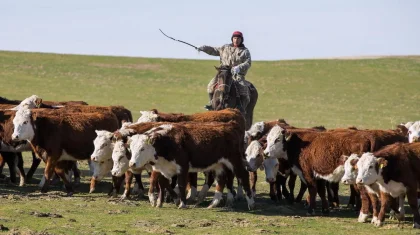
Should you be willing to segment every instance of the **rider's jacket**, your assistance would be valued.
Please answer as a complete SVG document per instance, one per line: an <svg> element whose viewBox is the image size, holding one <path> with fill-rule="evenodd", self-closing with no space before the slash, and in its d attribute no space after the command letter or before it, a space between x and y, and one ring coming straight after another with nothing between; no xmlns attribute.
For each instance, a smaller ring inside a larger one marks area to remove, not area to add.
<svg viewBox="0 0 420 235"><path fill-rule="evenodd" d="M239 75L244 78L248 70L251 66L251 56L249 51L243 44L238 47L234 47L233 44L227 44L220 47L202 46L201 49L207 54L216 56L220 56L220 61L221 65L230 66L232 67L237 66L239 67Z"/></svg>

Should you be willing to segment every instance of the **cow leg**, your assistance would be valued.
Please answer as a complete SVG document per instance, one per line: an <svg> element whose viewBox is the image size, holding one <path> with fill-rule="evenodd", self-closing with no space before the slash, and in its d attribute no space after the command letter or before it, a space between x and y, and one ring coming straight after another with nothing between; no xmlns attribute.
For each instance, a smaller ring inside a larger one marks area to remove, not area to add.
<svg viewBox="0 0 420 235"><path fill-rule="evenodd" d="M66 175L66 171L68 173L69 171L63 167L64 165L69 163L65 163L60 164L60 161L55 168L55 173L60 177L63 182L67 192L67 196L71 196L74 194L74 190L72 186L70 181L69 180Z"/></svg>
<svg viewBox="0 0 420 235"><path fill-rule="evenodd" d="M401 211L399 207L401 197L403 202L404 202L405 195L395 198L391 198L390 196L390 206L391 212L395 212L394 213L393 217L399 221L403 221L405 216L404 212Z"/></svg>
<svg viewBox="0 0 420 235"><path fill-rule="evenodd" d="M120 190L121 186L121 185L125 179L125 175L121 175L123 176L112 176L112 185L110 190L108 194L109 196L116 197Z"/></svg>
<svg viewBox="0 0 420 235"><path fill-rule="evenodd" d="M308 188L308 187L305 182L304 183L301 179L300 181L300 189L298 194L295 200L297 202L301 202L305 193Z"/></svg>
<svg viewBox="0 0 420 235"><path fill-rule="evenodd" d="M32 150L31 154L32 152L32 164L26 176L26 180L28 181L31 180L36 170L41 162L41 159L37 158L34 152Z"/></svg>
<svg viewBox="0 0 420 235"><path fill-rule="evenodd" d="M417 191L417 185L414 185L410 187L407 187L407 197L408 203L412 211L413 215L413 228L420 228L420 215L418 210Z"/></svg>
<svg viewBox="0 0 420 235"><path fill-rule="evenodd" d="M198 173L189 173L189 185L188 189L187 200L195 201L194 200L196 199L197 195L197 189Z"/></svg>
<svg viewBox="0 0 420 235"><path fill-rule="evenodd" d="M148 195L150 203L152 206L152 207L156 205L155 200L156 202L156 199L154 194L154 190L156 187L159 191L159 192L161 191L159 183L158 182L160 176L161 178L161 173L156 171L152 171L151 175L149 179L149 188Z"/></svg>
<svg viewBox="0 0 420 235"><path fill-rule="evenodd" d="M315 180L311 178L309 182L308 180L307 183L309 194L309 203L307 215L311 216L315 215L316 200L317 188L316 182L314 182Z"/></svg>
<svg viewBox="0 0 420 235"><path fill-rule="evenodd" d="M277 196L278 200L282 200L282 195L286 199L290 197L290 193L287 188L286 185L287 178L282 175L278 174L277 177L276 182L277 192Z"/></svg>
<svg viewBox="0 0 420 235"><path fill-rule="evenodd" d="M178 175L178 182L179 192L180 204L178 208L187 208L186 201L186 186L188 182L188 167L184 167L186 168L182 168L180 173Z"/></svg>
<svg viewBox="0 0 420 235"><path fill-rule="evenodd" d="M257 171L252 171L254 172L249 172L250 180L251 189L253 194L253 197L257 196L256 195L256 186L258 175L257 176Z"/></svg>
<svg viewBox="0 0 420 235"><path fill-rule="evenodd" d="M350 185L349 188L350 186L350 194L349 201L347 205L347 208L354 208L356 205L357 195L356 188L355 190L354 185Z"/></svg>
<svg viewBox="0 0 420 235"><path fill-rule="evenodd" d="M91 179L90 185L90 189L89 193L93 193L95 191L96 187L96 182L97 182L94 176L92 176Z"/></svg>
<svg viewBox="0 0 420 235"><path fill-rule="evenodd" d="M385 193L381 191L380 193L381 201L381 205L377 220L374 223L374 225L378 227L383 225L385 218L386 209L388 205L389 201L390 200L392 199L389 194Z"/></svg>
<svg viewBox="0 0 420 235"><path fill-rule="evenodd" d="M158 198L155 204L151 199L150 202L152 206L161 207L163 206L163 201L165 197L165 190L170 187L170 183L168 179L162 175L159 175L158 178L158 189L159 187L158 194Z"/></svg>
<svg viewBox="0 0 420 235"><path fill-rule="evenodd" d="M246 198L248 205L249 210L251 210L255 208L255 204L254 197L253 197L249 182L249 174L248 172L243 165L242 160L242 156L240 155L241 157L237 158L239 159L239 162L235 163L237 164L233 163L234 169L235 174L238 180L238 183L242 184L243 187L246 193Z"/></svg>
<svg viewBox="0 0 420 235"><path fill-rule="evenodd" d="M326 181L321 179L318 179L317 182L317 191L319 196L320 196L322 204L322 214L324 215L328 215L329 213L328 201L325 194L326 185Z"/></svg>
<svg viewBox="0 0 420 235"><path fill-rule="evenodd" d="M227 193L226 206L229 207L233 206L235 195L236 197L236 193L233 186L234 178L234 174L231 170L226 168L225 170L226 174L226 186L228 191Z"/></svg>
<svg viewBox="0 0 420 235"><path fill-rule="evenodd" d="M359 191L360 195L361 205L360 211L358 219L358 222L364 223L367 222L368 214L369 214L370 200L370 196L367 191L364 185L360 186L356 185L353 187L357 187ZM376 215L374 215L377 219L377 211L376 214ZM376 207L376 206L377 205L373 206ZM374 210L376 211L376 209Z"/></svg>
<svg viewBox="0 0 420 235"><path fill-rule="evenodd" d="M141 196L144 194L144 187L142 181L141 174L133 174L136 181L135 187L133 189L132 193Z"/></svg>
<svg viewBox="0 0 420 235"><path fill-rule="evenodd" d="M17 162L17 167L19 171L20 178L20 182L19 186L24 186L26 182L26 178L25 174L24 167L23 157L21 152L17 153L16 152Z"/></svg>
<svg viewBox="0 0 420 235"><path fill-rule="evenodd" d="M269 189L270 189L269 195L271 200L276 201L277 201L276 192L276 185L277 181L275 182L269 182L269 187L270 185Z"/></svg>
<svg viewBox="0 0 420 235"><path fill-rule="evenodd" d="M125 174L125 189L123 194L120 199L123 200L129 197L130 195L130 190L133 177L133 173L131 171L127 171Z"/></svg>
<svg viewBox="0 0 420 235"><path fill-rule="evenodd" d="M7 176L2 173L4 166L6 163L6 162L1 152L0 153L0 179L5 180L7 179Z"/></svg>
<svg viewBox="0 0 420 235"><path fill-rule="evenodd" d="M10 181L14 184L18 183L17 182L16 172L17 164L17 160L18 160L15 153L9 152L4 152L2 153L3 157L8 165L10 174Z"/></svg>
<svg viewBox="0 0 420 235"><path fill-rule="evenodd" d="M197 200L197 201L196 205L201 204L199 203L203 202L207 195L208 190L209 190L214 182L215 178L214 177L214 171L208 171L210 172L205 172L205 183L202 188L198 195Z"/></svg>
<svg viewBox="0 0 420 235"><path fill-rule="evenodd" d="M378 212L379 202L377 195L374 193L369 193L368 195L372 205L372 209L373 215L371 222L371 223L376 224L378 222L380 222L378 218L379 218L379 210Z"/></svg>
<svg viewBox="0 0 420 235"><path fill-rule="evenodd" d="M46 165L44 171L44 182L41 182L40 187L41 185L41 191L42 193L46 193L48 191L50 182L53 176L55 167L56 166L56 162L52 160L52 157L47 157L47 160Z"/></svg>
<svg viewBox="0 0 420 235"><path fill-rule="evenodd" d="M325 182L328 184L327 191L329 195L328 196L328 200L330 204L331 207L334 208L339 207L339 198L338 193L339 187L339 183L333 182Z"/></svg>
<svg viewBox="0 0 420 235"><path fill-rule="evenodd" d="M208 208L213 208L218 206L222 200L223 192L224 188L226 184L226 176L227 178L225 171L221 171L223 172L216 172L216 189L214 195L214 197Z"/></svg>
<svg viewBox="0 0 420 235"><path fill-rule="evenodd" d="M80 186L81 177L81 173L79 169L78 168L78 164L79 163L75 162L72 167L72 170L74 178L74 185L78 186L79 184Z"/></svg>

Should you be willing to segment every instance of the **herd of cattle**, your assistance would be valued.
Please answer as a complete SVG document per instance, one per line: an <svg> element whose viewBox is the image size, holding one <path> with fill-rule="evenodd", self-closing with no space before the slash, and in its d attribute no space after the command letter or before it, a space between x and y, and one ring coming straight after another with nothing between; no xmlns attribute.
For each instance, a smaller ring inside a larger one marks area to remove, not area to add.
<svg viewBox="0 0 420 235"><path fill-rule="evenodd" d="M223 199L223 189L227 187L226 205L230 206L237 199L246 197L249 209L255 208L257 169L265 169L266 180L270 185L270 197L274 200L286 199L291 202L301 201L306 190L308 190L308 215L315 215L316 193L321 197L323 214L328 214L330 206L339 206L338 187L340 181L351 188L350 203L360 210L358 222L366 222L371 211L371 222L377 226L383 225L387 208L391 209L392 215L399 220L404 220L404 204L406 196L413 215L413 228L420 228L417 194L420 178L420 121L400 124L393 130L360 130L354 127L327 130L323 127L303 128L293 127L282 119L268 122L246 123L239 110L229 109L185 115L178 113L161 113L156 110L142 111L138 122L133 122L131 112L122 106L92 106L82 101L56 102L43 100L35 95L21 101L0 98L0 140L1 170L7 162L10 170L10 181L17 183L15 168L19 170L21 187L32 177L41 160L45 162L44 178L40 182L41 192L47 192L52 179L57 175L63 182L69 196L73 194L73 184L80 184L80 173L75 162L88 159L93 174L89 191L94 193L96 184L111 172L112 180L110 195L116 196L125 181L125 189L121 199L127 199L130 193L144 193L141 177L142 172L147 171L150 176L149 199L152 206L161 207L166 198L172 198L179 208L186 208L187 199L201 203L216 180L215 194L209 208L218 206ZM23 151L32 151L33 161L30 170L25 175L22 156ZM205 173L205 182L200 192L197 191L197 172ZM297 175L301 181L300 191L296 198L293 194ZM236 192L233 186L235 176L238 184ZM133 189L130 188L134 176L136 181Z"/></svg>

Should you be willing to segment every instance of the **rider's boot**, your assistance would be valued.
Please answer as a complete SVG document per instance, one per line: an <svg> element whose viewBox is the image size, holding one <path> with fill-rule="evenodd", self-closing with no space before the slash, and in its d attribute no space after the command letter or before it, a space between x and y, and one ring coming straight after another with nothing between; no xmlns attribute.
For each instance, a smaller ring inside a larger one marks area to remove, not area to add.
<svg viewBox="0 0 420 235"><path fill-rule="evenodd" d="M209 93L208 96L209 94L209 103L203 107L208 110L213 110L212 105L213 93Z"/></svg>

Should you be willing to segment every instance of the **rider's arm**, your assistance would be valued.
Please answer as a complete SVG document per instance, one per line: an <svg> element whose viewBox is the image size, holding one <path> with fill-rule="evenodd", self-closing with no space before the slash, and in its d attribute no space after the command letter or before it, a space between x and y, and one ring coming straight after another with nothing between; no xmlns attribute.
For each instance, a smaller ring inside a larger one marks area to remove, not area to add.
<svg viewBox="0 0 420 235"><path fill-rule="evenodd" d="M199 49L204 52L208 54L208 55L219 56L220 56L220 53L221 47L217 47L205 46L201 46Z"/></svg>
<svg viewBox="0 0 420 235"><path fill-rule="evenodd" d="M239 74L244 74L251 66L251 56L249 50L245 50L245 55L244 55L246 59L244 62L236 66L239 68Z"/></svg>

